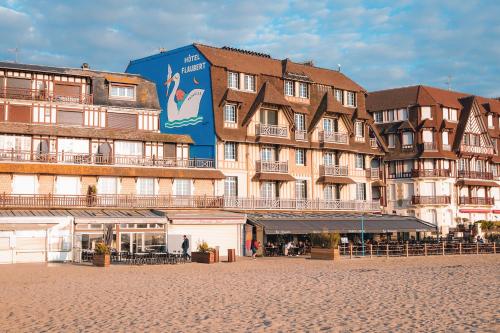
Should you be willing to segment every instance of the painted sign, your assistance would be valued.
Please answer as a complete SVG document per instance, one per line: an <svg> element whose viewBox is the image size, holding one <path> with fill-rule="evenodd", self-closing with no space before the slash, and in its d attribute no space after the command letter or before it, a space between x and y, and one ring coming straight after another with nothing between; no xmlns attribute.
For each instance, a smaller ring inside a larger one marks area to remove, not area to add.
<svg viewBox="0 0 500 333"><path fill-rule="evenodd" d="M139 74L155 82L162 111L160 118L161 133L186 134L191 136L195 143L190 150L190 158L215 158L215 136L210 75L210 66L206 58L192 45L184 47L145 58L131 61L126 72Z"/></svg>

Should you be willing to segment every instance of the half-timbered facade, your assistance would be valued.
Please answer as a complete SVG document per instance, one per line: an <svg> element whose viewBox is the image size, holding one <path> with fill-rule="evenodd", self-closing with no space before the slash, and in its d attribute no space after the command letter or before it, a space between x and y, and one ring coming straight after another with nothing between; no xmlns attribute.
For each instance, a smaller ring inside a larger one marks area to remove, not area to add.
<svg viewBox="0 0 500 333"><path fill-rule="evenodd" d="M444 234L459 224L483 220L497 219L500 209L498 181L499 177L499 155L498 148L500 103L496 100L425 86L413 86L369 93L367 104L368 111L372 114L376 125L389 150L384 159L388 199L386 208L388 212L407 215L413 215L438 225Z"/></svg>

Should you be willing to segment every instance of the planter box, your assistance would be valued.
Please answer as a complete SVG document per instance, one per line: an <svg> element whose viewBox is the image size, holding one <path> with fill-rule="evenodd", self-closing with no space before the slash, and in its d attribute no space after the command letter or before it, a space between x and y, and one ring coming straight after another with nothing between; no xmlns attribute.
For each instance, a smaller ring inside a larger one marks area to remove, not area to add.
<svg viewBox="0 0 500 333"><path fill-rule="evenodd" d="M94 254L93 259L93 263L95 266L102 267L106 267L110 266L110 255L108 254L104 255L100 255Z"/></svg>
<svg viewBox="0 0 500 333"><path fill-rule="evenodd" d="M325 248L313 247L311 249L311 259L330 260L339 260L340 258L340 253L338 248L333 249L329 248Z"/></svg>
<svg viewBox="0 0 500 333"><path fill-rule="evenodd" d="M191 255L191 261L193 262L202 263L211 264L215 262L215 256L214 252L209 252L205 253L201 252L192 252Z"/></svg>

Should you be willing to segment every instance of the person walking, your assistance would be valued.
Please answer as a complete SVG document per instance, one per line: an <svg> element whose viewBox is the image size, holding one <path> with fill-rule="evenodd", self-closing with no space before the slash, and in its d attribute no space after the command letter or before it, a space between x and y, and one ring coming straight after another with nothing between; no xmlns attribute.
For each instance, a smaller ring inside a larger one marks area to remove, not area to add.
<svg viewBox="0 0 500 333"><path fill-rule="evenodd" d="M183 254L183 258L185 259L189 258L189 260L191 260L191 256L188 254L189 246L189 241L185 234L183 237L183 242L181 247L182 247Z"/></svg>
<svg viewBox="0 0 500 333"><path fill-rule="evenodd" d="M256 255L258 248L259 250L260 244L257 240L253 239L251 245L252 257L255 261L256 259Z"/></svg>

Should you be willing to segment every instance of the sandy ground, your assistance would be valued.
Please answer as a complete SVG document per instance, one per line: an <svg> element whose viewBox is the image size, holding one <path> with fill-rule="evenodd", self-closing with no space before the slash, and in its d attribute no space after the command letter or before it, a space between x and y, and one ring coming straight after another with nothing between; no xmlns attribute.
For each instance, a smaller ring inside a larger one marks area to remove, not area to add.
<svg viewBox="0 0 500 333"><path fill-rule="evenodd" d="M0 266L0 332L216 332L428 332L500 332L500 255L495 255L413 258L346 259L337 263L296 258L239 259L237 263L221 263L213 265L191 264L172 266L114 266L106 269L68 264L24 264Z"/></svg>

